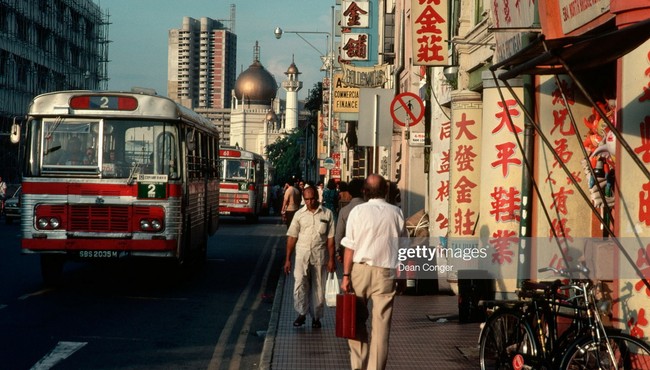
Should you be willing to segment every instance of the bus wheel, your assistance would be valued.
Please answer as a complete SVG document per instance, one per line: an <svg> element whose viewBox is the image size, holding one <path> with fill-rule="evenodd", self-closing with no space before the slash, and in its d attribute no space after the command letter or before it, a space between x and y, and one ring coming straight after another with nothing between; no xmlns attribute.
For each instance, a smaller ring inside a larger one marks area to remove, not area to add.
<svg viewBox="0 0 650 370"><path fill-rule="evenodd" d="M65 256L57 255L41 255L40 260L41 266L41 270L43 281L46 286L50 286L61 285L63 278L63 269L65 262Z"/></svg>

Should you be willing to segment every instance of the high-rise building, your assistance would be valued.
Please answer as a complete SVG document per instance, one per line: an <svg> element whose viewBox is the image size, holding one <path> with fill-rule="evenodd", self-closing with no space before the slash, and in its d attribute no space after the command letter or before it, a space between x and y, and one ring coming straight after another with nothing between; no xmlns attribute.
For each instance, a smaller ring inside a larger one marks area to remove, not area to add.
<svg viewBox="0 0 650 370"><path fill-rule="evenodd" d="M24 0L20 1L0 0L0 72L0 117L21 116L25 114L30 100L38 94L56 90L105 88L107 80L108 42L108 16L102 12L99 6L90 0L67 0L53 1Z"/></svg>
<svg viewBox="0 0 650 370"><path fill-rule="evenodd" d="M107 89L108 40L109 18L93 0L61 0L53 1L31 0L0 0L0 171L5 181L13 182L18 180L18 163L16 146L9 143L8 132L14 120L20 121L26 114L30 102L36 95L57 90L86 89L90 90Z"/></svg>
<svg viewBox="0 0 650 370"><path fill-rule="evenodd" d="M199 20L189 17L183 17L182 28L169 30L168 39L168 97L192 109L202 108L215 109L229 108L236 77L236 59L237 37L222 21L204 17Z"/></svg>

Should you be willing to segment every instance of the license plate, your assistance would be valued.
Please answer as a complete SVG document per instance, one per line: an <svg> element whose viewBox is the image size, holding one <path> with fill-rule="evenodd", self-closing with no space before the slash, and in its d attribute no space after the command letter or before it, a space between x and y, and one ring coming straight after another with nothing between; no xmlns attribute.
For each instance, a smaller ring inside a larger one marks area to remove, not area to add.
<svg viewBox="0 0 650 370"><path fill-rule="evenodd" d="M111 259L116 258L114 259L126 257L130 254L126 251L116 251L94 250L83 250L78 252L79 258L96 258Z"/></svg>

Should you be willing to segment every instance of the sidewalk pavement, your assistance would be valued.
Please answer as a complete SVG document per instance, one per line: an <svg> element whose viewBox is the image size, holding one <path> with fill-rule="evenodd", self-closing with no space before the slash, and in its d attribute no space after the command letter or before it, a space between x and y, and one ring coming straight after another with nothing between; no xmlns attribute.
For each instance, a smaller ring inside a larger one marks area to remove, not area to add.
<svg viewBox="0 0 650 370"><path fill-rule="evenodd" d="M409 296L403 295L396 297L392 321L389 354L387 369L478 369L478 337L481 328L478 323L458 323L457 296L441 295ZM297 315L293 308L293 298L292 293L294 282L292 275L282 275L277 285L269 326L266 337L259 369L303 370L312 369L350 369L350 362L347 341L335 336L335 307L325 307L325 316L321 320L323 327L319 329L312 329L310 316L303 327L294 328L292 324Z"/></svg>

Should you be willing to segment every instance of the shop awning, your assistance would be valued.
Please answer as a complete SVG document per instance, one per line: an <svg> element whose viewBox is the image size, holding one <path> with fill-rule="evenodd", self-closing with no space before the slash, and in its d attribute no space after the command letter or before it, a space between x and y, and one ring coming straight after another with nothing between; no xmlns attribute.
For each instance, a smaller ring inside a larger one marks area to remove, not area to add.
<svg viewBox="0 0 650 370"><path fill-rule="evenodd" d="M535 75L561 74L566 73L565 65L570 67L573 72L584 70L604 65L617 59L633 50L648 39L650 34L650 19L614 31L602 34L574 36L546 40L543 34L514 55L497 64L490 67L491 70L505 69L506 71L497 76L500 80L507 80L524 74Z"/></svg>

